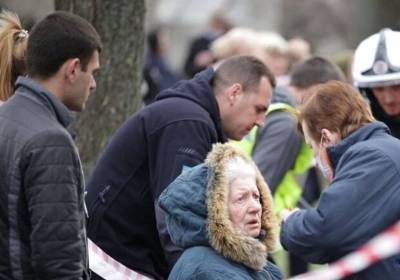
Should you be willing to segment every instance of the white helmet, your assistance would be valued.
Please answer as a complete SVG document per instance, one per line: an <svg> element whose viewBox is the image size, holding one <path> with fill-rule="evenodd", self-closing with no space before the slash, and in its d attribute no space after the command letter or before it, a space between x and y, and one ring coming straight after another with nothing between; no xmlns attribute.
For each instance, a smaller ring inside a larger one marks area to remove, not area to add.
<svg viewBox="0 0 400 280"><path fill-rule="evenodd" d="M371 36L361 42L355 51L352 69L354 85L359 88L370 88L384 86L388 86L400 84L400 32L393 31L389 29L383 29L382 31Z"/></svg>

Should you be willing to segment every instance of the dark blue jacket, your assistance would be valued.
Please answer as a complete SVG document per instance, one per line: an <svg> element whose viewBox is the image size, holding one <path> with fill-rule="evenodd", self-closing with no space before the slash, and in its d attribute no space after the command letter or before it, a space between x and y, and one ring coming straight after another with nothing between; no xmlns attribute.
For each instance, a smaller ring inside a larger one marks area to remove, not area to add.
<svg viewBox="0 0 400 280"><path fill-rule="evenodd" d="M287 250L312 263L330 263L357 249L378 234L400 219L400 140L389 135L387 126L379 122L374 122L358 129L335 146L327 149L335 170L335 176L333 181L322 194L318 207L314 209L302 210L295 212L282 224L281 237L281 243ZM359 273L355 279L388 280L400 279L400 254L378 263Z"/></svg>
<svg viewBox="0 0 400 280"><path fill-rule="evenodd" d="M184 168L193 166L203 161L210 150L213 143L227 141L221 128L218 106L211 87L211 82L215 72L210 68L188 81L181 81L172 88L161 92L156 101L128 119L115 134L97 163L88 185L87 201L89 212L88 236L106 252L128 267L159 279L165 279L181 251L172 245L165 227L162 213L155 206L159 195L170 182L181 173Z"/></svg>
<svg viewBox="0 0 400 280"><path fill-rule="evenodd" d="M267 261L267 255L273 246L275 226L271 195L260 173L256 173L256 181L260 194L260 201L262 205L261 227L264 233L262 237L256 238L245 235L234 228L227 214L227 198L229 194L229 185L225 171L227 163L233 158L240 157L247 163L251 160L243 155L240 151L228 144L216 144L208 156L205 164L202 164L182 173L160 196L159 204L166 213L167 227L173 241L185 250L170 274L169 279L174 280L220 280L224 279L235 280L275 280L282 279L282 274L275 265Z"/></svg>

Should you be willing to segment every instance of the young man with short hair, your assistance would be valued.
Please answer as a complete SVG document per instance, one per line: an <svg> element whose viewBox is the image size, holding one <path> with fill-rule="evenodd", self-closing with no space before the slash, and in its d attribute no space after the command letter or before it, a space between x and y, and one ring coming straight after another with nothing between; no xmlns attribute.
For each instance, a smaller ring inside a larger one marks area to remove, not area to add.
<svg viewBox="0 0 400 280"><path fill-rule="evenodd" d="M17 78L15 95L0 107L0 252L0 278L11 279L89 279L84 208L84 180L77 148L66 128L72 120L71 111L82 111L90 93L96 89L96 83L93 75L99 68L99 55L101 44L99 36L93 27L85 20L75 15L64 12L54 12L35 25L29 37L27 55L27 67L28 77Z"/></svg>

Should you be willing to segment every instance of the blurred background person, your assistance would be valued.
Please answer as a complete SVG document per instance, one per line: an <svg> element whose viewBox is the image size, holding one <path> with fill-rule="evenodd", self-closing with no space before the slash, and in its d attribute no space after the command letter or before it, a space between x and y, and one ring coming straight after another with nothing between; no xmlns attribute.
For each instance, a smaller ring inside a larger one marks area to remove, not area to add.
<svg viewBox="0 0 400 280"><path fill-rule="evenodd" d="M276 78L277 82L277 86L287 86L289 81L288 70L289 72L290 61L289 44L285 38L279 34L275 32L265 31L259 31L257 37L260 42L262 48L264 52L264 63L269 67Z"/></svg>
<svg viewBox="0 0 400 280"><path fill-rule="evenodd" d="M288 40L289 48L289 53L291 62L290 64L292 65L298 62L299 62L303 61L307 59L312 55L311 46L310 42L299 36L295 36Z"/></svg>
<svg viewBox="0 0 400 280"><path fill-rule="evenodd" d="M147 47L144 64L143 77L146 84L143 97L143 102L147 105L154 101L157 94L161 91L172 86L174 84L179 80L177 75L168 62L166 57L166 53L169 47L169 40L165 28L160 26L161 27L154 28L147 36Z"/></svg>
<svg viewBox="0 0 400 280"><path fill-rule="evenodd" d="M338 52L332 57L332 61L340 68L345 75L346 81L351 84L353 84L352 69L353 59L354 55L354 51L352 50L346 49L348 50L343 50Z"/></svg>
<svg viewBox="0 0 400 280"><path fill-rule="evenodd" d="M300 110L298 121L306 141L314 151L319 168L330 183L323 192L316 208L288 210L281 211L282 222L281 227L281 243L286 250L309 262L323 264L333 262L354 251L400 219L400 141L391 135L387 126L383 123L375 120L365 99L349 84L336 81L331 81L316 88L315 92ZM400 279L400 271L398 261L400 254L379 262L350 278L355 279L375 280L380 279L391 280Z"/></svg>
<svg viewBox="0 0 400 280"><path fill-rule="evenodd" d="M274 264L267 260L268 254L274 249L276 227L271 195L265 182L252 160L230 144L215 144L207 157L206 162L186 171L171 183L161 195L159 201L160 207L165 210L167 226L172 239L179 247L184 248L183 253L171 272L169 279L173 280L204 279L229 279L234 280L267 279L272 280L283 279L281 272Z"/></svg>
<svg viewBox="0 0 400 280"><path fill-rule="evenodd" d="M27 48L28 32L22 28L22 26L18 16L14 13L4 10L0 14L0 54L1 58L0 63L0 104L4 102L14 94L14 85L16 80L19 75L25 75L26 71L26 64L25 59Z"/></svg>
<svg viewBox="0 0 400 280"><path fill-rule="evenodd" d="M365 94L369 101L373 115L379 120L386 123L395 137L400 138L400 55L399 51L400 41L400 32L384 28L381 32L371 35L360 43L355 52L353 66L352 70L354 85L359 88L361 92Z"/></svg>
<svg viewBox="0 0 400 280"><path fill-rule="evenodd" d="M231 25L222 12L217 11L212 15L208 24L208 28L205 32L194 38L191 42L189 46L188 53L184 65L184 72L187 78L191 78L197 73L205 69L209 66L214 62L214 58L211 53L209 49L211 43L216 39L228 31L231 27Z"/></svg>
<svg viewBox="0 0 400 280"><path fill-rule="evenodd" d="M249 28L239 27L235 27L230 30L226 33L217 39L211 44L210 48L212 56L214 57L216 61L221 61L228 58L233 56L246 55L254 56L264 62L264 58L265 59L262 47L258 38L259 34L254 30Z"/></svg>

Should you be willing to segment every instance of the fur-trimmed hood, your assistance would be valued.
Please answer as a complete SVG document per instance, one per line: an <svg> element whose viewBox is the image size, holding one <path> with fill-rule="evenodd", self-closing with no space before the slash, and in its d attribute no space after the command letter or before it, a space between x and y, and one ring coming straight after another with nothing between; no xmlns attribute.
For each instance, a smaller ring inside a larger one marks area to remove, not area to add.
<svg viewBox="0 0 400 280"><path fill-rule="evenodd" d="M262 209L261 227L263 232L262 237L257 239L243 234L234 229L228 215L227 202L228 192L225 168L227 163L231 158L239 156L245 161L255 166L252 160L238 149L229 144L215 144L212 150L208 155L206 162L182 173L179 177L175 179L161 195L159 199L159 205L166 213L167 227L173 241L178 246L184 248L203 245L210 246L226 258L242 264L255 270L261 270L266 264L268 252L273 249L275 241L275 219L271 196L269 189L257 168L256 183L259 190Z"/></svg>

